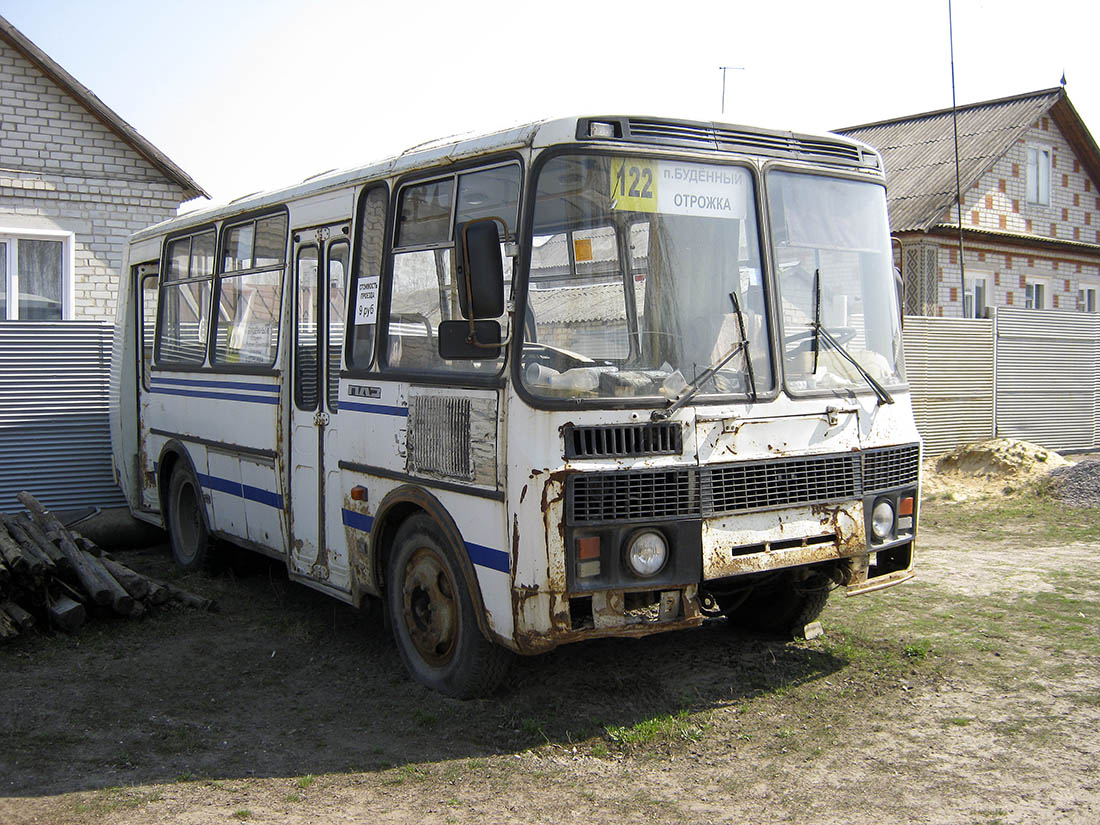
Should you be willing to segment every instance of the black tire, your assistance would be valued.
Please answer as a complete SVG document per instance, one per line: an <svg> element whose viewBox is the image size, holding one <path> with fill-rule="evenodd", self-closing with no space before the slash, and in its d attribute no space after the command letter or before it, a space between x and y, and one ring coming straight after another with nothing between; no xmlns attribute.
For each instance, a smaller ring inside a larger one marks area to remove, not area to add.
<svg viewBox="0 0 1100 825"><path fill-rule="evenodd" d="M727 616L732 625L783 635L797 635L807 625L820 615L828 600L830 580L814 573L805 578L796 571L791 571L780 576L774 581L759 585L735 607L727 612Z"/></svg>
<svg viewBox="0 0 1100 825"><path fill-rule="evenodd" d="M182 463L173 469L169 483L167 503L168 530L173 558L180 569L190 572L205 569L209 563L211 539L207 526L201 488L192 473Z"/></svg>
<svg viewBox="0 0 1100 825"><path fill-rule="evenodd" d="M395 640L402 659L410 674L424 685L443 694L464 699L486 696L496 688L506 673L511 660L511 653L484 638L478 626L473 603L454 550L428 515L420 514L406 520L397 532L387 565L386 604Z"/></svg>

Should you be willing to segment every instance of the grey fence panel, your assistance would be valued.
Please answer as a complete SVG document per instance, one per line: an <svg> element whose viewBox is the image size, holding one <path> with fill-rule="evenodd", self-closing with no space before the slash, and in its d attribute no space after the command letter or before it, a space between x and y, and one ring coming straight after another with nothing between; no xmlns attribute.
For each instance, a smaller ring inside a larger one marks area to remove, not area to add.
<svg viewBox="0 0 1100 825"><path fill-rule="evenodd" d="M994 351L993 322L989 320L906 316L903 332L906 370L911 389L915 418L924 442L925 455L943 454L962 444L992 438L994 411Z"/></svg>
<svg viewBox="0 0 1100 825"><path fill-rule="evenodd" d="M1028 440L1056 450L1088 449L1097 446L1097 396L1100 391L1100 367L1097 360L1100 343L1100 317L1092 314L1000 307L996 310L997 436Z"/></svg>
<svg viewBox="0 0 1100 825"><path fill-rule="evenodd" d="M65 322L49 323L1 322L0 327L0 512L11 512L23 509L15 496L20 490L29 490L50 509L65 509L91 505L106 507L125 506L125 501L113 477L108 419L108 381L113 325L99 322Z"/></svg>

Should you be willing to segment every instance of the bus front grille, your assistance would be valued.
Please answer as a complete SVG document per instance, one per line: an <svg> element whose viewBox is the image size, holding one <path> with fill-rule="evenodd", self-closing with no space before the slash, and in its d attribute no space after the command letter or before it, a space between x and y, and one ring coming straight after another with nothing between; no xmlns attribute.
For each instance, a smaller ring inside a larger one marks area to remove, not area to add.
<svg viewBox="0 0 1100 825"><path fill-rule="evenodd" d="M916 444L907 446L876 449L864 453L864 489L869 492L890 489L915 483L919 472L919 448Z"/></svg>
<svg viewBox="0 0 1100 825"><path fill-rule="evenodd" d="M619 521L667 521L854 500L869 492L916 484L919 474L919 448L916 444L865 451L676 469L574 474L567 479L566 515L569 525Z"/></svg>
<svg viewBox="0 0 1100 825"><path fill-rule="evenodd" d="M861 494L859 453L739 464L702 470L704 493L704 516L858 498Z"/></svg>

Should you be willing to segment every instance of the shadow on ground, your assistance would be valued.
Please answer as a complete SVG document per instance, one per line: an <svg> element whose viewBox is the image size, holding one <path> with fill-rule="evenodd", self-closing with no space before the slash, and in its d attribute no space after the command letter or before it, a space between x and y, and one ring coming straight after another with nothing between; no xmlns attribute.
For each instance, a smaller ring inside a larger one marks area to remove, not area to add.
<svg viewBox="0 0 1100 825"><path fill-rule="evenodd" d="M635 640L605 640L567 646L537 658L518 660L503 688L491 699L463 702L441 697L408 680L382 622L287 580L283 566L258 560L247 570L182 580L188 588L219 600L220 612L206 614L176 607L138 621L104 620L91 623L76 637L38 636L0 647L0 778L0 795L23 796L204 777L296 776L341 771L366 772L409 763L509 753L549 742L566 745L602 732L606 726L630 726L642 720L729 703L766 691L824 677L846 664L830 652L768 638L736 634L719 621L695 630ZM174 576L164 547L119 556L130 565L161 578Z"/></svg>

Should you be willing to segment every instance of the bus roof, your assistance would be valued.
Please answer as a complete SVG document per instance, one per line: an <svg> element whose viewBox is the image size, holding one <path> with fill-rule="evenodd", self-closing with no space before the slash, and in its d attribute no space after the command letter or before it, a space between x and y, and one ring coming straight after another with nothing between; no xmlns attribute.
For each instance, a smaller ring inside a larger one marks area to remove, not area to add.
<svg viewBox="0 0 1100 825"><path fill-rule="evenodd" d="M881 174L882 166L878 153L868 145L841 135L810 135L713 122L626 116L601 116L593 117L572 117L537 121L485 134L446 137L413 146L400 154L368 165L318 173L288 187L254 193L175 217L136 232L130 240L137 241L164 234L178 228L210 222L357 183L394 176L411 170L447 164L497 151L583 141L608 144L642 144L707 152L729 152L780 157L873 170ZM602 135L593 135L592 124L603 126Z"/></svg>

